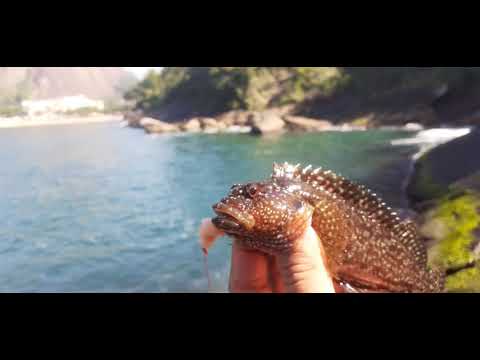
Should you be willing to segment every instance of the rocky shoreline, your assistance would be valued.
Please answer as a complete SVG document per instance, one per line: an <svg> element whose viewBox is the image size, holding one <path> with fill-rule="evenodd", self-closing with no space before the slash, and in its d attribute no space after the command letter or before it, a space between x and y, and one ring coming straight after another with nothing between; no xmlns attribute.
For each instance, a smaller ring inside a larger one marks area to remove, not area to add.
<svg viewBox="0 0 480 360"><path fill-rule="evenodd" d="M133 128L143 129L148 134L177 133L204 133L209 134L232 133L244 133L254 135L260 135L279 134L288 132L294 133L340 131L364 131L372 129L380 129L414 131L425 129L419 122L413 122L418 118L404 113L404 119L411 120L401 125L375 125L375 122L369 122L367 118L347 123L335 124L325 119L315 119L302 116L293 115L282 109L273 109L261 112L245 111L230 111L214 117L195 117L177 122L164 121L144 115L140 112L129 112L124 114L123 119L126 125ZM393 114L392 118L399 117L399 114Z"/></svg>
<svg viewBox="0 0 480 360"><path fill-rule="evenodd" d="M480 129L474 127L466 134L432 147L413 160L412 172L405 190L410 203L410 210L419 228L420 235L424 238L428 251L430 265L443 269L447 273L446 284L446 292L480 292L480 159L476 155L480 149Z"/></svg>

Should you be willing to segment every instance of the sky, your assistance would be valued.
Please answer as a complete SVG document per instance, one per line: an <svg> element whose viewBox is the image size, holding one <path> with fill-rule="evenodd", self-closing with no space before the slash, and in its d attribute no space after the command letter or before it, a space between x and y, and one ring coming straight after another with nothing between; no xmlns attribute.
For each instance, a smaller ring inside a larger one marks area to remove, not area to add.
<svg viewBox="0 0 480 360"><path fill-rule="evenodd" d="M124 69L125 69L132 72L133 73L137 76L137 78L141 79L146 75L149 70L153 69L158 70L162 69L162 67L124 67Z"/></svg>

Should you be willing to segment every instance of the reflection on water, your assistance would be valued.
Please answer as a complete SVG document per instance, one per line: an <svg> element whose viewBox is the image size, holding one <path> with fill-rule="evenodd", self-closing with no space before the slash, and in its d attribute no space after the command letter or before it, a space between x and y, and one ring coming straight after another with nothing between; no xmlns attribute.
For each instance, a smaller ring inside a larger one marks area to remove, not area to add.
<svg viewBox="0 0 480 360"><path fill-rule="evenodd" d="M389 145L392 139L405 137L404 133L382 132L309 134L305 135L286 135L267 139L245 135L171 135L150 137L139 131L109 123L82 125L13 129L3 129L0 134L4 151L0 155L0 186L2 190L0 240L0 291L130 291L153 292L180 291L205 291L207 284L203 271L202 255L197 246L197 232L201 219L212 215L210 206L226 193L232 183L255 180L269 175L273 162L309 163L326 167L381 190L380 194L397 206L404 205L398 190L405 171L404 162L413 149L394 148ZM220 291L225 291L229 264L229 242L225 239L210 251L209 264L215 288Z"/></svg>

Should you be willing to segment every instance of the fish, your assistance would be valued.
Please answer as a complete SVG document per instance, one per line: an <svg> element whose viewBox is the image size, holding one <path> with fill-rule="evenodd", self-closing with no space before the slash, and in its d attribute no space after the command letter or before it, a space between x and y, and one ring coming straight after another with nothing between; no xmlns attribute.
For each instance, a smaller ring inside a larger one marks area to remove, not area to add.
<svg viewBox="0 0 480 360"><path fill-rule="evenodd" d="M310 225L317 235L323 249L323 255L326 267L334 282L348 293L442 293L445 287L445 271L429 267L427 249L413 220L403 220L373 191L330 170L311 166L293 165L286 162L282 164L274 163L272 175L264 180L233 185L227 195L212 206L215 216L210 221L219 231L241 243L244 247L275 256L289 251Z"/></svg>

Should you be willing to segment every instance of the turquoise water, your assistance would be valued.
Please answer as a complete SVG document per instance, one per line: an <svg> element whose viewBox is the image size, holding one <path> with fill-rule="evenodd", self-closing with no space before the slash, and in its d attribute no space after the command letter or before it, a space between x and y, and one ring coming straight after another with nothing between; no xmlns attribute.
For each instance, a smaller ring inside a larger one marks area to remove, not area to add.
<svg viewBox="0 0 480 360"><path fill-rule="evenodd" d="M404 200L399 189L406 170L406 160L413 149L391 147L389 140L411 136L407 133L380 131L357 133L331 133L259 138L242 135L176 135L148 136L138 129L122 128L116 123L10 129L0 129L1 152L0 157L1 220L0 233L0 292L202 292L207 290L207 282L203 272L203 259L197 244L197 232L201 219L212 216L211 205L222 197L232 184L268 176L274 161L302 162L330 168L356 180L366 182L395 206L404 207ZM227 284L229 261L229 240L223 239L212 249L209 264L215 291L225 291Z"/></svg>

